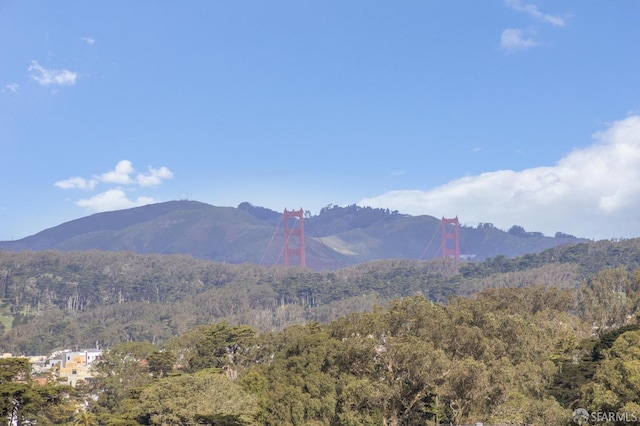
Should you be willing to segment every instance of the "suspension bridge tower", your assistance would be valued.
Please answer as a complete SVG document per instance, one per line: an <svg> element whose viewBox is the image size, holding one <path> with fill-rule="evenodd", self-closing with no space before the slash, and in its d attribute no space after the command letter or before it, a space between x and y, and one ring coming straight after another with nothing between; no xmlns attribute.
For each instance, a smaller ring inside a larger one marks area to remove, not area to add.
<svg viewBox="0 0 640 426"><path fill-rule="evenodd" d="M290 265L291 256L299 259L299 266L305 267L304 223L303 222L303 212L302 208L296 211L295 210L289 211L285 208L284 213L284 261L285 267L291 266Z"/></svg>
<svg viewBox="0 0 640 426"><path fill-rule="evenodd" d="M457 264L460 260L459 235L459 221L457 217L448 219L443 217L441 222L442 242L441 250L443 258L448 259L454 258Z"/></svg>

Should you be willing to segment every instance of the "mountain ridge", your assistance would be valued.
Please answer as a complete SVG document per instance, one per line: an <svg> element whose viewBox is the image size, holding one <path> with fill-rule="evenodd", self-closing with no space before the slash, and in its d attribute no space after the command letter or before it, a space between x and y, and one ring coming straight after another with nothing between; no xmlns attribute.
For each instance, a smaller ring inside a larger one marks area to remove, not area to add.
<svg viewBox="0 0 640 426"><path fill-rule="evenodd" d="M0 242L0 249L15 251L26 250L38 251L47 250L78 251L88 250L131 251L142 254L186 254L197 258L234 263L255 263L267 265L282 263L282 250L284 239L281 213L245 202L236 207L219 207L193 200L176 200L116 211L98 213L60 224L19 240ZM329 205L314 216L305 211L305 242L307 265L313 269L333 269L373 260L399 258L427 259L437 257L440 249L440 220L431 216L412 216L388 210L354 205L344 207ZM500 230L489 224L482 224L477 227L460 226L460 241L461 253L478 260L500 255L511 257L537 252L563 244L589 241L559 232L556 237L547 237L535 232L527 233L521 226L514 226L509 232Z"/></svg>

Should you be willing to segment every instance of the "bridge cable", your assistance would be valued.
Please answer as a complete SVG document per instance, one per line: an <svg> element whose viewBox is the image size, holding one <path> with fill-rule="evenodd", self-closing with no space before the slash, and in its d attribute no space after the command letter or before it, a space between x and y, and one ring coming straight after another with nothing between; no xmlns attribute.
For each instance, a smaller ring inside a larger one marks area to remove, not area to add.
<svg viewBox="0 0 640 426"><path fill-rule="evenodd" d="M309 226L312 228L313 233L317 238L322 245L322 246L326 248L333 259L335 261L339 264L341 260L335 256L336 250L333 249L326 245L314 227L311 221L311 217L310 213L307 217Z"/></svg>
<svg viewBox="0 0 640 426"><path fill-rule="evenodd" d="M418 259L419 261L423 259L423 257L426 253L430 247L430 246L435 238L435 237L437 234L439 229L438 228L440 227L436 227L436 229L431 239L427 245L424 250L421 254ZM436 252L436 256L439 253L440 249Z"/></svg>
<svg viewBox="0 0 640 426"><path fill-rule="evenodd" d="M279 228L281 221L282 223L283 217L281 217L277 225L265 250L260 260L259 265L262 265L267 253L269 250L277 232ZM279 256L278 259L279 261Z"/></svg>

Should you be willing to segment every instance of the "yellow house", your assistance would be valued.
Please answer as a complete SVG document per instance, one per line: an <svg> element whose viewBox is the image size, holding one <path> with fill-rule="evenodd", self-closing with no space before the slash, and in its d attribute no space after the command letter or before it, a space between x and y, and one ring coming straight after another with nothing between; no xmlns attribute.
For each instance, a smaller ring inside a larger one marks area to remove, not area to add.
<svg viewBox="0 0 640 426"><path fill-rule="evenodd" d="M71 386L75 386L79 380L90 381L92 377L90 369L93 362L99 359L102 354L102 350L91 349L89 350L61 352L61 360L58 372L59 379L66 378L68 382Z"/></svg>

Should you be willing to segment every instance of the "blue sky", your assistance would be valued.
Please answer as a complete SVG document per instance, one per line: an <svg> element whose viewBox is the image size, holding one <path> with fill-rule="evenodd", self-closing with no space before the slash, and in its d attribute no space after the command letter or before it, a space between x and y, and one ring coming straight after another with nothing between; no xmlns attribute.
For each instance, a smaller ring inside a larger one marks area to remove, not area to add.
<svg viewBox="0 0 640 426"><path fill-rule="evenodd" d="M402 1L192 1L146 0L101 2L0 0L0 239L18 239L67 221L100 211L186 198L221 206L235 206L244 201L276 210L301 207L315 214L327 204L386 207L413 215L458 216L463 224L490 222L505 230L515 224L550 235L558 231L594 238L640 237L640 1Z"/></svg>

